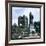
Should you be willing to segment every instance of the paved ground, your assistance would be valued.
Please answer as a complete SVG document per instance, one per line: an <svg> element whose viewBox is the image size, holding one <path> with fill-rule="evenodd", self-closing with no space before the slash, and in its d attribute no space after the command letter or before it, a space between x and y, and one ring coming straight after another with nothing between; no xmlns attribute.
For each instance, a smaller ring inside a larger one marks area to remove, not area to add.
<svg viewBox="0 0 46 46"><path fill-rule="evenodd" d="M36 38L40 38L40 35L39 37L37 33L34 34L31 34L27 37L23 37L24 39L27 38L25 39Z"/></svg>
<svg viewBox="0 0 46 46"><path fill-rule="evenodd" d="M27 39L30 38L40 38L40 36L30 36L26 37L22 37Z"/></svg>

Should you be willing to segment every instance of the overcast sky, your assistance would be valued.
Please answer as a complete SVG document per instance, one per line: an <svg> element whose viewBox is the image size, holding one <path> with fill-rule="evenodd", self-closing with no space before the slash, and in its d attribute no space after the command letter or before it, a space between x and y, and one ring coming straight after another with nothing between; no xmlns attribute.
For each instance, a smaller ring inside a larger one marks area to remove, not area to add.
<svg viewBox="0 0 46 46"><path fill-rule="evenodd" d="M15 22L18 26L18 18L19 16L23 16L23 15L27 16L28 20L28 25L29 23L29 13L31 12L34 18L33 21L33 22L37 21L35 22L40 21L40 9L38 8L31 8L19 7L12 7L12 26Z"/></svg>

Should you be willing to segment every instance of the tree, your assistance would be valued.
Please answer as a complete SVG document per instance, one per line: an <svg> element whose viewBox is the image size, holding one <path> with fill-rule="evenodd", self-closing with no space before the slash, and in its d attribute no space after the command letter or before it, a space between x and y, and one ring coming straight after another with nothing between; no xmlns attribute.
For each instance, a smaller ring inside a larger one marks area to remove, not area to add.
<svg viewBox="0 0 46 46"><path fill-rule="evenodd" d="M13 26L12 24L12 27L11 36L12 34L11 39L13 39L14 40L18 38L19 34L18 33L17 27L18 28L16 24L16 22Z"/></svg>
<svg viewBox="0 0 46 46"><path fill-rule="evenodd" d="M36 32L39 32L40 34L40 22L34 22L34 26L36 30Z"/></svg>
<svg viewBox="0 0 46 46"><path fill-rule="evenodd" d="M13 26L12 24L12 32L16 32L17 28L16 22Z"/></svg>

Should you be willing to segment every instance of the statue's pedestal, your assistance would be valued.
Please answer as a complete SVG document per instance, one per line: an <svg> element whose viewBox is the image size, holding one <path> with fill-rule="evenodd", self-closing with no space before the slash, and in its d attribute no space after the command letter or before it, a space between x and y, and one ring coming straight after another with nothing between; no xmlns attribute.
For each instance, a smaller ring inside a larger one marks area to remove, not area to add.
<svg viewBox="0 0 46 46"><path fill-rule="evenodd" d="M30 24L30 33L34 32L35 33L36 32L33 24Z"/></svg>

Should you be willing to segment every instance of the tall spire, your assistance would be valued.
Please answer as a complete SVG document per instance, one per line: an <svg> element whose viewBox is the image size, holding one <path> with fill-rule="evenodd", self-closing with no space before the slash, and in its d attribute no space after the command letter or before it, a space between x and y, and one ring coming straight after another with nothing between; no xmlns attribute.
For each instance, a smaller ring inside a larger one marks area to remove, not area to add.
<svg viewBox="0 0 46 46"><path fill-rule="evenodd" d="M33 22L33 16L30 11L29 16L29 23L32 24Z"/></svg>

